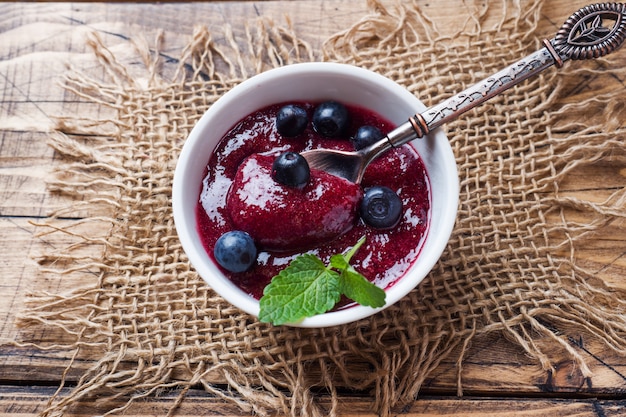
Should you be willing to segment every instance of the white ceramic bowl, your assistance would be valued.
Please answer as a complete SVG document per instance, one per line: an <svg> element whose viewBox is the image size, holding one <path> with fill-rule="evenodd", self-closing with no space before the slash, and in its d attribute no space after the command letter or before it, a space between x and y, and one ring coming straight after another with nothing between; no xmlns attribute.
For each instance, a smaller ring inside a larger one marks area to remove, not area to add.
<svg viewBox="0 0 626 417"><path fill-rule="evenodd" d="M218 142L228 130L246 115L271 104L292 101L319 101L332 99L348 104L355 104L373 110L396 124L404 123L412 114L426 110L425 106L407 90L389 79L370 71L349 65L330 63L302 63L273 69L248 79L225 94L203 115L186 140L176 167L173 185L173 211L176 228L184 250L200 276L222 297L245 312L258 316L259 302L235 286L218 268L206 252L197 233L195 209L198 202L205 166ZM294 325L302 327L323 327L344 324L364 318L397 302L420 283L436 263L448 242L456 218L459 188L457 169L453 153L446 136L441 130L435 130L426 137L412 142L424 161L431 182L432 202L429 229L418 259L407 273L396 283L387 290L385 306L380 309L358 306L307 318Z"/></svg>

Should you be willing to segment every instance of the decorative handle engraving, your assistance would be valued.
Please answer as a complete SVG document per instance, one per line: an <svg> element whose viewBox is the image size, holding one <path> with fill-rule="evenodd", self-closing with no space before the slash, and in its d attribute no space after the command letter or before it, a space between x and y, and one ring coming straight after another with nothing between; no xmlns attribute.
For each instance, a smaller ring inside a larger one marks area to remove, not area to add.
<svg viewBox="0 0 626 417"><path fill-rule="evenodd" d="M456 118L471 109L553 65L560 68L565 61L597 58L605 55L619 48L626 38L626 3L600 3L581 8L566 21L551 41L545 40L543 48L439 104L432 107L422 113L410 117L408 122L400 126L388 135L389 142L394 146L398 146L425 135L430 131Z"/></svg>
<svg viewBox="0 0 626 417"><path fill-rule="evenodd" d="M489 77L438 105L432 107L421 115L429 131L457 118L461 114L475 107L519 83L531 77L554 64L554 59L546 47ZM415 114L414 119L420 116Z"/></svg>
<svg viewBox="0 0 626 417"><path fill-rule="evenodd" d="M559 56L563 59L570 59L575 60L597 58L605 55L617 49L623 42L626 37L626 4L620 3L602 3L587 6L574 13L563 25L551 42Z"/></svg>

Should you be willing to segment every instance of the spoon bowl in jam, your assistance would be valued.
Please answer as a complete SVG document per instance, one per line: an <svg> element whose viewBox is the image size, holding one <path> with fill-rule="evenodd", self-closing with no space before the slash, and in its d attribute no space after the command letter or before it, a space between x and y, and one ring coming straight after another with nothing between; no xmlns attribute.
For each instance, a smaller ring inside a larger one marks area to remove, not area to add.
<svg viewBox="0 0 626 417"><path fill-rule="evenodd" d="M408 143L387 158L382 156L369 166L360 184L343 184L342 180L312 169L308 184L294 187L273 182L271 161L286 151L300 152L318 148L351 149L351 142L362 125L372 125L386 133L404 122L407 114L425 111L425 106L405 88L379 74L349 65L330 63L303 63L273 69L248 79L225 94L203 115L185 142L175 171L172 197L175 224L182 246L194 268L213 290L234 305L254 316L259 316L259 300L270 281L296 257L304 253L315 255L326 262L334 254L345 252L365 235L365 242L353 256L353 267L385 292L385 305L379 308L366 307L344 298L328 311L287 324L304 327L324 327L344 324L365 318L397 302L418 285L435 265L446 246L456 219L459 185L454 155L445 134L436 128L418 141ZM233 230L246 232L257 245L256 261L246 272L231 272L215 260L214 249L219 237ZM383 187L397 193L402 203L402 216L391 228L376 228L364 221L359 206L367 189ZM324 111L338 107L349 119L339 128L328 124ZM300 107L308 119L305 124L288 124L293 105ZM276 126L279 115L290 130L284 136Z"/></svg>

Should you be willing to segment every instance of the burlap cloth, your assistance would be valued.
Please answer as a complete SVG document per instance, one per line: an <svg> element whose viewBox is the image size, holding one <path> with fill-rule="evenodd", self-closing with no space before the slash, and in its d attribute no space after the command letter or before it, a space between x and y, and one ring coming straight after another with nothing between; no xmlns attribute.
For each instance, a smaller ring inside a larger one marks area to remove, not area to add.
<svg viewBox="0 0 626 417"><path fill-rule="evenodd" d="M115 115L102 120L62 119L49 141L65 163L50 183L50 191L70 195L75 203L53 215L62 216L85 209L98 214L81 221L91 226L89 235L50 221L41 232L68 233L76 244L41 257L42 273L84 273L94 281L65 294L35 294L20 319L21 326L36 323L59 328L66 336L49 344L97 359L68 395L53 397L43 416L61 415L78 402L90 398L140 398L171 388L181 393L169 409L172 415L190 387L198 387L239 405L244 413L320 416L337 414L338 390L348 387L371 394L373 410L386 415L416 397L432 370L455 351L459 367L459 386L461 390L463 354L473 338L490 333L511 339L548 371L552 369L551 355L569 355L585 377L591 374L586 362L567 339L568 329L598 340L621 354L626 352L625 294L610 290L574 263L574 256L555 257L554 253L574 254L578 243L591 233L624 215L625 187L601 204L559 196L559 184L571 170L607 157L624 159L624 105L609 93L565 107L553 105L568 83L580 83L594 67L578 62L559 71L548 71L446 127L458 164L461 185L458 221L446 251L427 279L397 305L358 323L329 329L307 330L264 325L220 299L194 272L180 246L172 220L170 192L176 158L192 126L219 96L245 78L269 68L299 61L322 60L350 63L376 71L405 86L430 106L541 47L536 30L543 0L507 9L496 27L481 27L490 9L463 10L458 34L444 36L418 7L410 4L387 9L372 1L370 14L326 42L322 51L315 51L299 39L297 29L265 21L251 22L245 39L235 39L227 27L220 35L226 42L214 42L205 27L196 28L187 48L181 52L179 71L166 77L161 72L159 45L137 42L136 51L145 66L144 77L132 76L96 35L88 40L103 67L106 79L96 79L74 70L64 80L69 91ZM602 60L603 76L626 78L626 71L609 58ZM331 396L330 409L324 409L315 401L319 391ZM569 221L564 213L575 209L586 220L581 224Z"/></svg>

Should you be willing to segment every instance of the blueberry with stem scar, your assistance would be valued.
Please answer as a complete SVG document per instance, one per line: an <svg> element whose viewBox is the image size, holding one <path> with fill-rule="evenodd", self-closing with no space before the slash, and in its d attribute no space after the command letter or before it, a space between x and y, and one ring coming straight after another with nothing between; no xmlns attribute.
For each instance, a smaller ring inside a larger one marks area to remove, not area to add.
<svg viewBox="0 0 626 417"><path fill-rule="evenodd" d="M330 137L336 137L342 135L347 129L349 122L349 113L345 105L334 101L328 101L320 104L315 108L312 120L314 130L323 136Z"/></svg>
<svg viewBox="0 0 626 417"><path fill-rule="evenodd" d="M305 186L309 182L310 176L310 169L306 159L297 153L288 151L283 153L277 157L272 166L272 176L275 181L279 183L290 187L301 188Z"/></svg>
<svg viewBox="0 0 626 417"><path fill-rule="evenodd" d="M375 143L384 137L384 135L381 130L376 127L369 125L364 125L359 128L354 136L351 140L355 149L358 150L362 149Z"/></svg>
<svg viewBox="0 0 626 417"><path fill-rule="evenodd" d="M305 130L308 123L308 119L307 112L303 108L293 104L289 104L280 108L276 117L276 127L278 132L285 137L294 137L299 135Z"/></svg>
<svg viewBox="0 0 626 417"><path fill-rule="evenodd" d="M374 186L365 190L365 193L361 202L360 209L361 218L367 225L380 229L389 229L395 227L398 223L401 217L403 209L403 205L401 199L394 191L387 187L381 186Z"/></svg>
<svg viewBox="0 0 626 417"><path fill-rule="evenodd" d="M257 249L252 237L243 231L236 230L227 232L220 236L216 242L214 249L214 256L219 265L231 272L244 272L250 268L256 261L257 255Z"/></svg>

